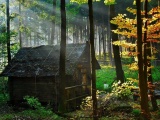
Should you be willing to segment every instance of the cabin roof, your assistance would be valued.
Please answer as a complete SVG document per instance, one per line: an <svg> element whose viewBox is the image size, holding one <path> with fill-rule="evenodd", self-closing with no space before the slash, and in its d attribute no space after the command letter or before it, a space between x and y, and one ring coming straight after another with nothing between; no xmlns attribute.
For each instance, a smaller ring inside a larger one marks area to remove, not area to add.
<svg viewBox="0 0 160 120"><path fill-rule="evenodd" d="M44 76L54 76L59 74L59 60L60 46L58 45L53 46L47 45L43 46L33 47L25 47L20 49L14 57L1 74L1 76L8 76L25 77ZM75 66L80 62L79 59L82 55L83 54L85 54L87 49L84 49L87 47L87 43L85 44L67 44L66 49L66 74L68 75L72 75L75 69Z"/></svg>

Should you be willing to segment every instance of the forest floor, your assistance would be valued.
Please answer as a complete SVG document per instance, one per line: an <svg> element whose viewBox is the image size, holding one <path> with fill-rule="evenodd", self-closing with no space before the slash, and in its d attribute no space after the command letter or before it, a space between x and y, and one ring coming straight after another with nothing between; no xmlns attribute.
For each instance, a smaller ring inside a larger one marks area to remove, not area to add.
<svg viewBox="0 0 160 120"><path fill-rule="evenodd" d="M27 110L24 108L19 108L15 110L15 107L8 106L7 104L1 104L0 107L0 120L92 120L92 110L89 108L84 108L83 106L83 109L73 111L65 114L61 116L54 114L54 115L47 112L41 111L31 110ZM101 120L139 120L140 118L140 105L139 101L133 101L133 99L126 100L112 99L108 101L106 106L102 109L98 108L97 110L98 112L98 119ZM151 120L160 120L160 110L155 111L152 111L152 107L151 106L149 102L149 104L151 112ZM158 99L157 101L158 105L160 101ZM160 109L160 105L159 108Z"/></svg>
<svg viewBox="0 0 160 120"><path fill-rule="evenodd" d="M105 110L99 109L98 110L99 120L141 120L140 117L140 105L139 101L125 100L126 101L119 100L115 100L114 102L113 100L111 104L110 102ZM90 110L76 110L76 111L69 113L68 114L74 118L76 118L72 120L92 120L92 111ZM150 120L160 120L160 105L159 107L158 105L159 109L155 111L153 111L150 103L149 102L149 107L151 116ZM159 103L159 100L158 101ZM77 118L79 119L76 119Z"/></svg>

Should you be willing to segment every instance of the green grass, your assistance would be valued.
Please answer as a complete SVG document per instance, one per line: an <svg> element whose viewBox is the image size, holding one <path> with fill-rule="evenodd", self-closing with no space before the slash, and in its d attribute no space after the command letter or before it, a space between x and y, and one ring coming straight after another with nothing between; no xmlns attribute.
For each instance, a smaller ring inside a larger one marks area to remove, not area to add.
<svg viewBox="0 0 160 120"><path fill-rule="evenodd" d="M104 90L104 83L111 85L113 83L114 79L116 76L115 68L114 68L110 66L101 66L101 69L96 71L96 75L97 81L96 86L98 90Z"/></svg>
<svg viewBox="0 0 160 120"><path fill-rule="evenodd" d="M116 77L116 72L115 68L114 68L110 66L101 65L101 69L97 70L96 73L96 86L98 90L104 90L104 83L109 84L110 88L111 86L111 85L114 81L114 80ZM124 65L123 64L123 69L126 81L128 79L126 78L131 78L139 80L138 79L138 71L135 70L135 71L129 69L128 66ZM154 66L156 67L152 68L152 74L153 82L155 82L160 81L160 66ZM135 85L137 85L136 83Z"/></svg>
<svg viewBox="0 0 160 120"><path fill-rule="evenodd" d="M101 66L101 69L96 71L96 75L97 79L95 80L97 80L96 85L98 86L96 86L98 90L104 90L104 83L109 84L109 87L111 87L111 86L114 81L116 77L116 72L115 68L114 68L110 66L103 66L105 65ZM129 70L127 66L123 66L124 74L126 81L128 77L129 78L132 78L137 79L138 77L138 71L135 71Z"/></svg>
<svg viewBox="0 0 160 120"><path fill-rule="evenodd" d="M129 66L124 65L123 68L124 73L125 77L125 79L129 78L138 79L138 71L134 70L131 70L127 67Z"/></svg>
<svg viewBox="0 0 160 120"><path fill-rule="evenodd" d="M12 119L16 116L13 114L3 114L5 115L0 115L0 119L5 120L14 120Z"/></svg>

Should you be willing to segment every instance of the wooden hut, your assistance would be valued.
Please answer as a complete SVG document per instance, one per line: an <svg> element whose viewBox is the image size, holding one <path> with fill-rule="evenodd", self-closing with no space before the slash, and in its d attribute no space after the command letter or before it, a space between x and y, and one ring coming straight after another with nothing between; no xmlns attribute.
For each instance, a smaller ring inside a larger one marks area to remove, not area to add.
<svg viewBox="0 0 160 120"><path fill-rule="evenodd" d="M47 46L31 47L21 48L14 57L1 74L1 76L5 76L9 77L9 88L10 102L14 104L21 102L26 95L33 96L37 97L41 102L46 103L51 103L56 107L58 103L58 100L60 96L58 87L59 88L61 84L59 81L59 60L60 46L58 45L53 46L45 45ZM90 94L91 75L90 64L90 48L88 43L83 44L68 44L66 47L66 89L65 87L67 107L68 110L73 109L80 104L81 99ZM100 67L96 60L96 68L99 69Z"/></svg>

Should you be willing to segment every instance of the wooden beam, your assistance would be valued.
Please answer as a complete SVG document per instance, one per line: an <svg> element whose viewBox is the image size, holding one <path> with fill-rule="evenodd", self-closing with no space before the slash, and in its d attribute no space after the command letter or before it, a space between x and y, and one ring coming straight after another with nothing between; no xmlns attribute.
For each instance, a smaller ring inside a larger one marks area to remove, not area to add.
<svg viewBox="0 0 160 120"><path fill-rule="evenodd" d="M77 99L82 98L88 96L88 94L84 94L86 95L82 95L74 98L72 98L65 101L67 102Z"/></svg>
<svg viewBox="0 0 160 120"><path fill-rule="evenodd" d="M72 89L77 87L88 86L85 84L80 84L82 85L77 85L69 87L65 87L65 90L70 89Z"/></svg>

